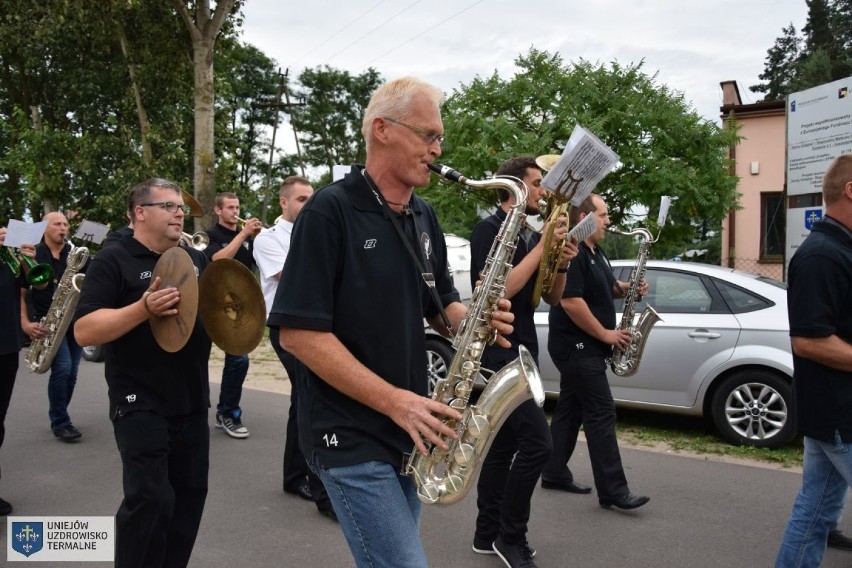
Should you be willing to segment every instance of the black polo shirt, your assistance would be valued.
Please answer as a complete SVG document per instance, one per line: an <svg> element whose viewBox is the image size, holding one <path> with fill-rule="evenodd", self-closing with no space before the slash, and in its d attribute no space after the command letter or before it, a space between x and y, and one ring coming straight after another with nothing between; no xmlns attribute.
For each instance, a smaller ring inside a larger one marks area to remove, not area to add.
<svg viewBox="0 0 852 568"><path fill-rule="evenodd" d="M279 285L267 324L272 327L286 327L332 332L360 362L393 385L424 395L427 391L424 318L438 313L435 304L404 244L361 173L361 166L354 166L344 179L318 190L304 206L294 226L291 246L283 271L287 276ZM400 466L403 454L414 448L411 438L389 418L340 393L308 369L300 391L298 413L301 448L307 457L319 452L323 466L336 467L376 460ZM448 273L446 244L435 211L416 195L411 202L412 215L396 215L412 246L425 249L435 274L437 290L444 305L460 300ZM414 217L420 230L415 232Z"/></svg>
<svg viewBox="0 0 852 568"><path fill-rule="evenodd" d="M607 329L615 329L616 322L613 293L613 287L616 281L608 259L602 247L598 244L593 252L585 242L580 242L578 255L571 261L566 278L566 283L562 298L582 298L586 302L595 318ZM581 329L567 314L559 303L550 308L549 322L548 351L553 359L566 359L573 354L584 356L610 356L611 346L594 338Z"/></svg>
<svg viewBox="0 0 852 568"><path fill-rule="evenodd" d="M852 233L828 216L824 221L813 224L812 231L792 257L788 272L788 309L791 337L823 338L836 335L848 343L852 343ZM832 368L794 354L794 386L797 427L800 434L828 442L834 441L834 432L838 430L844 442L852 442L852 373Z"/></svg>
<svg viewBox="0 0 852 568"><path fill-rule="evenodd" d="M205 231L210 240L208 245L203 252L211 262L213 255L219 252L230 244L240 232L234 231L218 223ZM255 262L252 251L253 241L253 237L248 237L244 241L233 258L240 262L250 270L254 270Z"/></svg>
<svg viewBox="0 0 852 568"><path fill-rule="evenodd" d="M19 352L22 347L22 334L20 324L20 289L22 285L23 278L14 276L11 270L0 261L0 356Z"/></svg>
<svg viewBox="0 0 852 568"><path fill-rule="evenodd" d="M209 406L208 362L212 343L197 318L193 331L186 345L176 353L165 352L156 342L147 320L113 342L104 345L106 378L109 388L110 414L140 410L152 410L164 416L177 416L206 410ZM151 284L151 275L160 256L147 248L134 238L128 237L109 247L101 250L94 258L85 278L76 314L78 319L101 308L118 309L138 301ZM207 258L200 252L193 249L184 249L191 256L198 277L208 263Z"/></svg>
<svg viewBox="0 0 852 568"><path fill-rule="evenodd" d="M512 345L511 349L495 345L487 346L481 362L486 366L508 362L518 357L518 345L524 345L538 362L538 344L534 320L535 309L531 304L536 279L534 274L511 299L511 311L515 316L513 333L506 337ZM495 213L477 224L474 229L470 240L471 252L470 277L473 288L485 266L487 258L502 224L508 215L502 208L498 208ZM528 232L529 242L524 238L524 234L519 235L515 252L512 261L512 266L517 266L538 243L541 236L535 232Z"/></svg>
<svg viewBox="0 0 852 568"><path fill-rule="evenodd" d="M126 226L109 233L101 244L102 249L116 244L125 238L132 237L134 233L133 227Z"/></svg>
<svg viewBox="0 0 852 568"><path fill-rule="evenodd" d="M55 290L67 266L68 256L72 248L70 244L66 243L61 252L59 258L54 258L48 246L42 242L35 247L36 251L35 259L38 264L46 264L51 266L53 270L52 278L46 287L42 289L37 289L24 282L23 286L31 288L30 296L30 300L36 322L46 316L50 308Z"/></svg>

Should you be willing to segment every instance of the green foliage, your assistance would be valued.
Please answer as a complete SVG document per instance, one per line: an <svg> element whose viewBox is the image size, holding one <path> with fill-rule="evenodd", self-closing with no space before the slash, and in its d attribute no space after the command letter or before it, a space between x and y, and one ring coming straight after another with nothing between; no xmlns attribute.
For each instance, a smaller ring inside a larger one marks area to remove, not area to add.
<svg viewBox="0 0 852 568"><path fill-rule="evenodd" d="M333 164L363 163L365 159L365 145L361 130L362 119L371 95L384 81L376 69L370 68L360 75L352 75L347 71L335 69L326 65L315 69L305 69L298 78L299 87L297 94L306 104L294 108L292 112L292 124L298 132L305 163L315 167L325 167L330 179Z"/></svg>
<svg viewBox="0 0 852 568"><path fill-rule="evenodd" d="M664 242L690 243L697 235L692 219L705 219L716 227L735 201L736 178L729 177L727 152L737 135L701 119L680 94L643 73L642 63L624 66L615 61L607 66L581 60L566 65L561 56L534 49L516 59L517 73L506 81L496 74L475 80L453 91L443 108L446 139L441 160L475 180L491 175L505 159L513 156L561 153L575 125L583 125L620 155L620 164L597 188L608 202L613 223L621 228L646 227L656 232L655 223L661 196L668 195L675 199L663 237ZM444 229L467 237L476 221L476 206L492 207L496 200L491 194L469 194L454 187L433 185L421 192L438 210Z"/></svg>
<svg viewBox="0 0 852 568"><path fill-rule="evenodd" d="M751 91L765 93L764 101L783 100L788 94L847 77L852 73L852 0L807 0L808 10L808 19L803 29L803 38L798 36L792 24L782 30L784 35L776 39L775 45L768 50L763 73L758 77L765 82L750 87Z"/></svg>

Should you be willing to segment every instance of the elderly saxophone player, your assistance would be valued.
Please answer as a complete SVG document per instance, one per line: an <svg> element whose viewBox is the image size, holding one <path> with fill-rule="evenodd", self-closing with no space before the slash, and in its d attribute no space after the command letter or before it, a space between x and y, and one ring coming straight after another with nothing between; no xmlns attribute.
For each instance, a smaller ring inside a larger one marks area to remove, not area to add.
<svg viewBox="0 0 852 568"><path fill-rule="evenodd" d="M35 258L38 263L50 265L53 270L53 276L49 282L42 285L27 286L21 290L21 324L24 331L33 341L44 336L44 331L39 323L50 311L52 300L58 284L67 267L72 245L66 240L69 232L69 226L65 215L59 212L49 212L43 218L47 223L42 243L37 245ZM72 422L68 410L76 385L77 375L82 354L82 348L75 340L73 334L69 329L63 338L55 338L61 343L51 364L47 390L48 396L50 425L54 436L64 442L72 442L80 438L82 434ZM30 288L29 297L35 321L31 321L26 308L27 294L26 287Z"/></svg>
<svg viewBox="0 0 852 568"><path fill-rule="evenodd" d="M366 166L355 165L343 179L317 191L303 208L295 225L285 269L288 277L280 281L267 325L280 328L280 344L308 368L302 372L298 413L301 448L325 486L358 567L422 568L428 565L419 534L420 504L413 479L400 473L404 453L411 451L412 441L423 455L428 454L423 439L447 449L440 436L455 438L455 431L441 420L462 418L460 412L427 397L424 317L439 331L447 333L439 313L444 309L453 328L458 326L467 312L451 282L443 233L434 210L412 190L429 182L429 166L441 153L443 130L440 108L443 95L438 88L411 77L387 82L374 93L365 112L362 129L367 147ZM502 299L491 323L503 335L512 332L510 304ZM434 274L434 290L430 289L420 265Z"/></svg>
<svg viewBox="0 0 852 568"><path fill-rule="evenodd" d="M613 299L624 297L630 284L615 279L605 253L600 244L610 223L607 205L599 195L593 193L578 206L571 209L569 219L572 227L588 215L594 215L597 230L580 244L578 256L570 265L561 302L551 307L549 318L550 331L547 348L560 374L560 395L551 422L553 452L541 475L543 480L561 479L567 476L567 464L574 450L580 425L584 428L600 507L606 508L635 509L647 503L650 497L634 495L629 489L622 464L615 431L616 415L613 399L606 375L606 360L614 346L624 348L630 343L631 331L617 329ZM643 281L639 287L639 294L647 295L648 283Z"/></svg>
<svg viewBox="0 0 852 568"><path fill-rule="evenodd" d="M543 410L532 400L526 400L509 416L497 435L483 463L477 486L478 515L472 549L479 554L497 554L509 566L535 566L531 559L535 552L527 544L527 526L530 514L531 498L542 469L550 454L551 440L546 417ZM535 309L530 302L545 244L540 234L525 228L520 233L506 287L506 297L511 300L514 318L514 332L506 338L513 344L508 348L495 345L486 347L482 360L482 366L493 371L499 371L518 356L518 345L524 345L538 362L538 342L533 318ZM471 279L474 284L485 266L494 240L515 199L508 191L500 189L498 193L500 204L494 213L477 224L471 236ZM539 201L545 198L547 192L541 185L543 172L532 157L517 157L504 161L496 174L516 177L526 184L528 191L525 213L531 215L540 214ZM565 268L577 252L577 245L569 241L559 257L556 277L551 290L542 297L549 304L558 304L565 284ZM567 232L567 219L562 217L553 221L560 225L554 229L552 242L559 247ZM574 483L571 477L569 490L587 493L591 489Z"/></svg>

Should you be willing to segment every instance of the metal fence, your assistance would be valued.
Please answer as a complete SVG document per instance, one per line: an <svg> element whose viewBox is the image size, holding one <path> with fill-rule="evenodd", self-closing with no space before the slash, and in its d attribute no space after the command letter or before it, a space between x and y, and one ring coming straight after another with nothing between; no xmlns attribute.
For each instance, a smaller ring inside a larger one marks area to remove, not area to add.
<svg viewBox="0 0 852 568"><path fill-rule="evenodd" d="M736 268L736 269L761 275L767 277L782 281L784 280L784 266L782 262L770 262L762 260L752 259L734 258L730 259L724 258L721 264L723 266Z"/></svg>

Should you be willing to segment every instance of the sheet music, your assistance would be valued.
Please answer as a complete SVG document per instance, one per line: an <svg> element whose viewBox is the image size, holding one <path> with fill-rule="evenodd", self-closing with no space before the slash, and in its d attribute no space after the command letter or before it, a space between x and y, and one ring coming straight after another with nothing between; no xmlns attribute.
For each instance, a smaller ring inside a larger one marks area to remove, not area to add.
<svg viewBox="0 0 852 568"><path fill-rule="evenodd" d="M545 188L570 199L574 206L580 205L585 198L589 196L597 185L615 166L619 160L619 156L593 134L581 126L576 125L560 159L543 179L542 184Z"/></svg>
<svg viewBox="0 0 852 568"><path fill-rule="evenodd" d="M570 229L566 237L568 240L575 238L578 243L581 242L593 234L597 229L594 212L585 216L582 221Z"/></svg>
<svg viewBox="0 0 852 568"><path fill-rule="evenodd" d="M45 230L48 224L47 220L36 223L28 223L18 220L10 219L9 222L4 244L9 247L15 248L19 248L24 244L36 245L41 241Z"/></svg>
<svg viewBox="0 0 852 568"><path fill-rule="evenodd" d="M86 244L101 244L109 230L109 226L87 220L83 220L74 236L75 240L82 241Z"/></svg>

